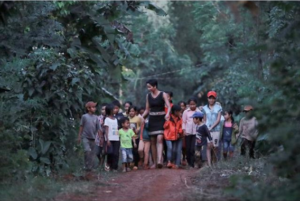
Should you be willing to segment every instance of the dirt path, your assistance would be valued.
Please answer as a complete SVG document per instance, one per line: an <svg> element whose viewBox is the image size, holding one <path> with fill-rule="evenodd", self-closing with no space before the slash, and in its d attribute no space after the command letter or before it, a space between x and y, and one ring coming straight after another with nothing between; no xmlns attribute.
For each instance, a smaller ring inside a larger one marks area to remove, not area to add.
<svg viewBox="0 0 300 201"><path fill-rule="evenodd" d="M81 194L71 195L64 195L56 200L85 201L89 200L114 201L166 201L170 200L175 201L184 201L184 192L190 182L190 175L195 174L195 170L181 170L161 169L158 170L144 170L134 171L126 173L118 173L112 178L104 184L99 185L95 182L95 186L90 193L82 195Z"/></svg>

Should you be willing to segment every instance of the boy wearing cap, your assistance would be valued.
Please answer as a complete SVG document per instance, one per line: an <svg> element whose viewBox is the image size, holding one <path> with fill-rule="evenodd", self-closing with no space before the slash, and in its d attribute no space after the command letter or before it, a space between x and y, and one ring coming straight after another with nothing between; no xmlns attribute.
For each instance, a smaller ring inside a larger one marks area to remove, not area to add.
<svg viewBox="0 0 300 201"><path fill-rule="evenodd" d="M241 145L241 155L246 155L246 150L248 147L249 151L249 156L250 158L254 158L254 150L256 139L258 135L258 132L257 127L258 123L255 117L253 116L252 112L253 108L251 105L247 105L246 107L245 105L243 112L247 115L241 119L240 124L240 129L238 134L237 137L241 136L242 140Z"/></svg>
<svg viewBox="0 0 300 201"><path fill-rule="evenodd" d="M213 144L215 148L215 154L218 155L218 150L220 138L220 131L221 129L220 124L222 108L220 105L216 104L217 93L214 91L209 91L207 95L208 99L208 104L204 106L202 111L204 114L204 121L208 128L211 133L212 138L213 140ZM218 160L220 159L220 156L217 156ZM210 155L209 155L206 157L210 157Z"/></svg>
<svg viewBox="0 0 300 201"><path fill-rule="evenodd" d="M203 119L204 115L202 112L195 112L192 117L195 124L197 125L196 130L197 131L196 138L197 150L199 150L201 154L201 159L204 160L202 161L207 160L208 162L208 165L211 166L211 158L208 158L208 161L206 158L205 156L208 155L206 152L209 152L211 147L213 146L212 142L212 138L207 126L203 123ZM207 138L210 142L209 143L207 142ZM198 165L200 165L199 163Z"/></svg>
<svg viewBox="0 0 300 201"><path fill-rule="evenodd" d="M103 147L103 132L102 134L100 123L97 116L94 114L96 110L96 107L97 103L93 102L89 101L91 102L87 102L85 106L88 112L81 117L80 127L78 137L78 143L82 142L84 150L84 155L85 169L86 171L90 171L94 168L95 148L95 139L96 135L99 135L100 141L100 147Z"/></svg>

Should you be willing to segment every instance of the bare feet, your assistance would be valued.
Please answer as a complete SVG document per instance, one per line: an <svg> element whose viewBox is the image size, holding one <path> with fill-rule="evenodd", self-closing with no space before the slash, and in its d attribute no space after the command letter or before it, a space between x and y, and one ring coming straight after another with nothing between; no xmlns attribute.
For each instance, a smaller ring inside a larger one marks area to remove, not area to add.
<svg viewBox="0 0 300 201"><path fill-rule="evenodd" d="M154 164L149 168L152 169L156 169L156 165Z"/></svg>

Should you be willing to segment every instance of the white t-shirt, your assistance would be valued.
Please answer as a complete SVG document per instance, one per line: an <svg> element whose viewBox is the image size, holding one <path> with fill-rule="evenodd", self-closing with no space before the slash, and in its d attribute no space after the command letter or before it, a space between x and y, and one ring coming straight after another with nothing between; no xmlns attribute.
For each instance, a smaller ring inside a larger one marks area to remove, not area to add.
<svg viewBox="0 0 300 201"><path fill-rule="evenodd" d="M110 141L119 141L118 124L118 122L116 118L114 120L109 118L108 116L105 120L104 125L104 126L108 126L108 137Z"/></svg>

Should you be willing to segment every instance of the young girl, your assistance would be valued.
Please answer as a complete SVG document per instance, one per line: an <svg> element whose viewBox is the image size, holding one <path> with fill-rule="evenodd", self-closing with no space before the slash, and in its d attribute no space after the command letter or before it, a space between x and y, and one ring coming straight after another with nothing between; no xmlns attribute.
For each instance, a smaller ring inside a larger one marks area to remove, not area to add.
<svg viewBox="0 0 300 201"><path fill-rule="evenodd" d="M170 168L179 168L181 158L182 140L183 134L182 127L181 110L180 106L176 105L173 105L171 111L171 115L170 120L166 121L164 125L164 139L166 140L167 148L167 167ZM175 163L176 164L172 163L172 158L176 158Z"/></svg>
<svg viewBox="0 0 300 201"><path fill-rule="evenodd" d="M196 141L200 151L201 151L201 154L202 160L207 160L203 157L207 156L211 156L210 155L204 153L210 152L210 148L213 146L211 134L210 133L207 126L203 123L203 119L204 115L202 112L195 112L192 117L194 122L197 126L197 139ZM211 166L211 157L207 157L208 165ZM207 140L207 138L210 142L208 144Z"/></svg>
<svg viewBox="0 0 300 201"><path fill-rule="evenodd" d="M100 124L104 137L103 147L100 146L100 139L98 135L97 134L95 139L96 149L96 155L99 160L99 164L101 170L103 168L106 153L105 149L102 148L105 147L106 147L106 141L107 141L105 137L105 133L104 122L106 114L105 113L105 108L107 104L105 103L104 102L101 106L101 114L98 118Z"/></svg>
<svg viewBox="0 0 300 201"><path fill-rule="evenodd" d="M121 172L128 172L132 170L130 170L130 166L132 167L133 165L133 161L132 145L133 143L135 149L137 146L134 139L135 135L135 134L132 129L128 128L130 127L129 119L127 117L123 117L121 120L121 122L122 128L119 130L119 134L121 143L122 159L122 163L123 171Z"/></svg>
<svg viewBox="0 0 300 201"><path fill-rule="evenodd" d="M107 150L111 150L112 151L108 151L107 162L111 169L115 172L117 172L118 166L119 153L120 145L118 130L118 122L114 115L113 110L114 112L114 105L110 104L108 105L107 105L105 109L107 118L106 116L104 123L105 131L107 142Z"/></svg>
<svg viewBox="0 0 300 201"><path fill-rule="evenodd" d="M233 157L234 149L234 145L236 142L236 135L238 132L238 128L236 124L234 122L234 118L231 116L233 115L232 111L225 111L224 116L225 121L221 123L221 136L223 147L223 156L226 161L228 152L229 152L229 157Z"/></svg>
<svg viewBox="0 0 300 201"><path fill-rule="evenodd" d="M213 150L212 148L214 158L216 161L220 159L219 149L220 133L220 127L221 129L220 123L222 108L220 105L216 104L217 93L214 91L210 91L207 93L208 103L208 104L203 107L204 119L204 121L208 128L211 133L211 135L213 139L213 146L214 144ZM212 156L207 156L207 157L211 157ZM210 154L211 155L211 151Z"/></svg>
<svg viewBox="0 0 300 201"><path fill-rule="evenodd" d="M129 112L130 127L134 132L136 136L135 139L135 143L136 143L138 147L140 142L139 135L141 123L141 119L140 117L136 115L137 109L135 106L130 106L128 110ZM138 149L137 147L133 149L134 162L135 168L134 166L134 170L136 170L139 164L139 158Z"/></svg>
<svg viewBox="0 0 300 201"><path fill-rule="evenodd" d="M186 164L186 148L185 137L183 137L182 140L182 161L181 163L184 167ZM187 105L186 102L182 101L181 100L178 104L181 108L181 118L183 114L183 112L187 109Z"/></svg>
<svg viewBox="0 0 300 201"><path fill-rule="evenodd" d="M192 98L188 100L189 107L188 109L184 111L182 118L182 127L185 138L186 146L186 152L188 164L190 168L193 168L194 167L194 163L195 157L194 158L195 153L196 133L196 126L191 117L192 117L195 112L200 112L200 111L197 107L197 102L195 98Z"/></svg>
<svg viewBox="0 0 300 201"><path fill-rule="evenodd" d="M181 114L183 114L183 112L187 109L187 105L184 101L180 101L178 104L181 108Z"/></svg>
<svg viewBox="0 0 300 201"><path fill-rule="evenodd" d="M149 159L150 153L150 138L148 134L148 123L149 119L147 118L142 122L140 132L140 142L138 147L138 151L140 159L140 160L139 164L143 164L144 166L144 170L149 169L149 165L150 157Z"/></svg>

